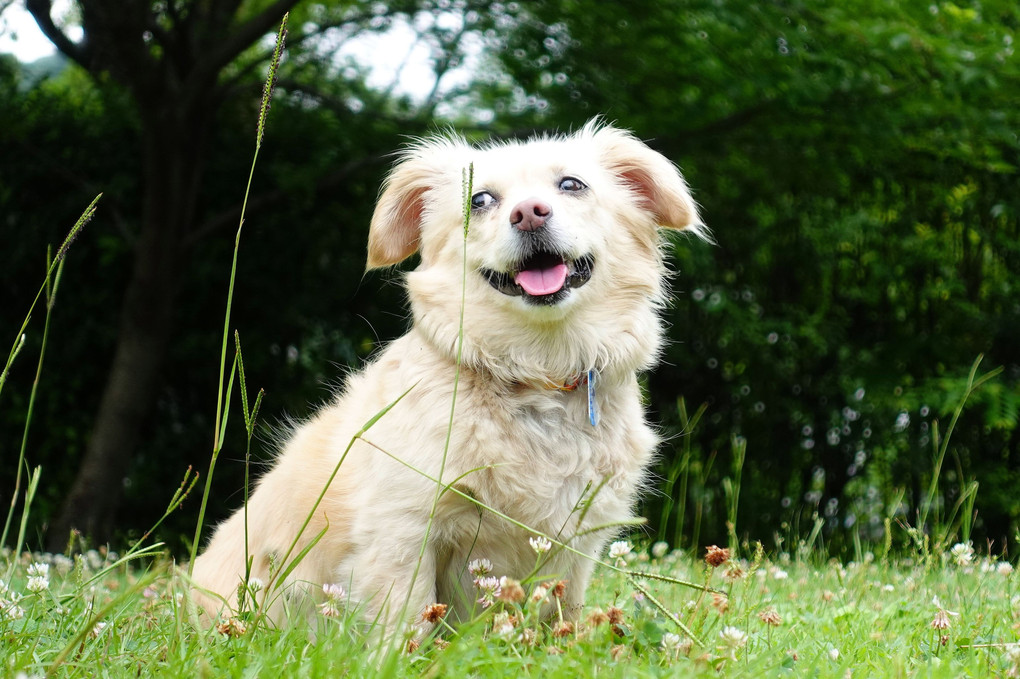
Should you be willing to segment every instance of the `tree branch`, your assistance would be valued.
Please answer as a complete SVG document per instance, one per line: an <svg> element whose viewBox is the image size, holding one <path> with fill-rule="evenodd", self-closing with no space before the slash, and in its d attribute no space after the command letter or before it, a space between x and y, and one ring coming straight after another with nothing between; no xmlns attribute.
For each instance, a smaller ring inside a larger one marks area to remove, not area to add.
<svg viewBox="0 0 1020 679"><path fill-rule="evenodd" d="M92 72L91 52L86 41L82 43L75 43L54 23L51 16L52 0L26 0L25 4L26 8L33 17L42 32L57 48L63 54L88 71Z"/></svg>
<svg viewBox="0 0 1020 679"><path fill-rule="evenodd" d="M200 77L213 77L229 64L246 49L267 33L279 22L283 15L295 6L301 0L276 0L259 14L250 19L235 30L215 49L203 57L200 68L196 70Z"/></svg>

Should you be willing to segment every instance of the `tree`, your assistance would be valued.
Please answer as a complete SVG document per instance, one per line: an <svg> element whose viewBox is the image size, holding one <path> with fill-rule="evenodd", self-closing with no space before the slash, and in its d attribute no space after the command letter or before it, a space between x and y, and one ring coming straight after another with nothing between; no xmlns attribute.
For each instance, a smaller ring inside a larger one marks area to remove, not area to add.
<svg viewBox="0 0 1020 679"><path fill-rule="evenodd" d="M60 513L50 528L50 545L61 551L72 527L101 540L109 534L113 512L121 494L121 480L137 445L140 425L151 407L159 370L172 332L171 321L187 256L185 241L195 221L195 202L202 180L205 149L216 110L236 83L222 74L250 47L271 30L299 0L276 0L253 11L232 0L214 2L124 3L108 0L86 0L80 3L83 39L73 42L52 18L52 0L27 0L26 5L45 35L64 54L96 79L110 77L124 88L135 106L142 162L143 196L139 229L134 238L134 261L121 306L119 331L107 382L100 396L92 434L78 474Z"/></svg>
<svg viewBox="0 0 1020 679"><path fill-rule="evenodd" d="M125 97L134 116L128 135L136 138L141 167L141 204L136 222L130 216L119 221L132 245L131 274L124 288L115 347L85 454L62 509L49 528L50 548L62 550L72 527L100 542L108 538L126 474L140 447L139 432L159 393L161 364L176 335L174 319L179 296L193 274L194 248L236 218L238 205L208 215L202 202L209 147L217 143L220 112L242 96L257 93L258 69L273 51L259 40L273 32L285 12L294 12L289 39L293 61L284 77L287 90L340 119L367 108L382 127L411 132L426 125L408 122L435 108L443 93L438 81L460 59L460 40L469 25L463 21L454 28L435 19L442 13L477 14L487 3L432 3L403 0L382 5L356 1L298 5L300 0L231 0L122 3L115 0L84 0L78 4L83 38L74 42L52 17L52 0L26 0L26 5L44 33L60 51L90 76L98 89ZM433 19L415 24L434 52L436 84L427 100L411 105L398 93L373 91L360 84L363 73L339 74L327 50L318 46L317 39L327 36L344 40L363 31L384 31L395 18L415 13L420 8ZM352 157L314 178L311 186L317 190L336 186L364 165L383 166L382 152L370 157ZM294 179L280 176L281 189L266 191L254 200L257 208L289 198L296 192ZM344 84L338 95L328 80Z"/></svg>

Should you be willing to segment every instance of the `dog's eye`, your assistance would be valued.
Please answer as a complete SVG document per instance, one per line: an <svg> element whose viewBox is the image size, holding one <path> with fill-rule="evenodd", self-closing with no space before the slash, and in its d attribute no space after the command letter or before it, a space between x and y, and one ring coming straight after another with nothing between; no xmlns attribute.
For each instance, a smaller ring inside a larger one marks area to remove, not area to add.
<svg viewBox="0 0 1020 679"><path fill-rule="evenodd" d="M560 181L559 190L567 192L576 192L585 190L587 187L584 183L577 179L572 177L565 177Z"/></svg>
<svg viewBox="0 0 1020 679"><path fill-rule="evenodd" d="M474 194L471 198L471 206L473 210L480 210L485 209L491 206L496 202L496 198L489 192L484 191Z"/></svg>

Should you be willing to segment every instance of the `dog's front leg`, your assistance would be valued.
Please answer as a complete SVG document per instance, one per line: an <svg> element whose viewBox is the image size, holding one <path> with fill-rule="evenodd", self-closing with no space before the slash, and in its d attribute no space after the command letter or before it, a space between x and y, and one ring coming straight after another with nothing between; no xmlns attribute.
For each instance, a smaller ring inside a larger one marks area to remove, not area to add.
<svg viewBox="0 0 1020 679"><path fill-rule="evenodd" d="M391 641L418 638L428 632L432 626L423 621L422 612L436 600L436 559L431 545L421 551L421 539L409 541L394 540L392 536L379 535L354 555L341 570L350 578L353 599L359 607L360 617L371 627L370 635L389 647Z"/></svg>
<svg viewBox="0 0 1020 679"><path fill-rule="evenodd" d="M572 560L567 571L567 578L566 590L561 600L562 612L565 619L576 620L580 617L585 601L585 594L596 563L595 560L583 558L572 554ZM594 554L598 553L597 548L589 551Z"/></svg>

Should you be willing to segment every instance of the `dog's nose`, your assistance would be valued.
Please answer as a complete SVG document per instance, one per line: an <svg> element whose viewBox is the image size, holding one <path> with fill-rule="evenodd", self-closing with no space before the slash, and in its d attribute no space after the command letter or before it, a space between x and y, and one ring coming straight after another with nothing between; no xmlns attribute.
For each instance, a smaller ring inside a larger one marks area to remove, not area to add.
<svg viewBox="0 0 1020 679"><path fill-rule="evenodd" d="M547 220L552 214L552 209L547 203L535 198L531 198L517 204L511 213L510 222L512 226L522 231L532 232L544 227Z"/></svg>

